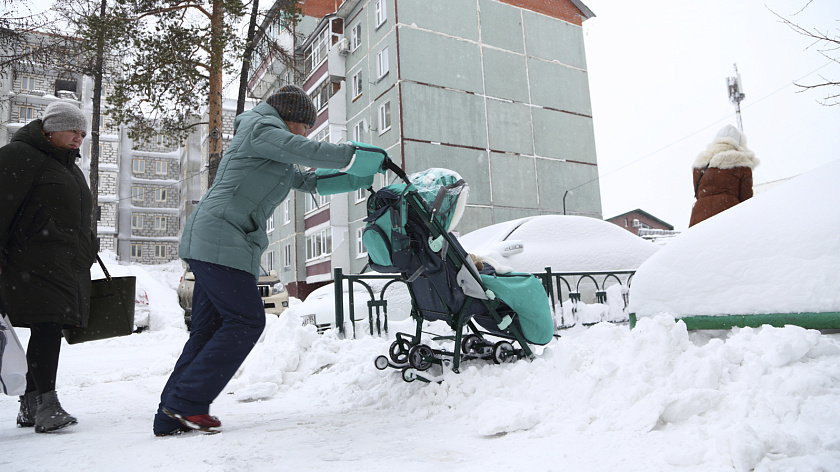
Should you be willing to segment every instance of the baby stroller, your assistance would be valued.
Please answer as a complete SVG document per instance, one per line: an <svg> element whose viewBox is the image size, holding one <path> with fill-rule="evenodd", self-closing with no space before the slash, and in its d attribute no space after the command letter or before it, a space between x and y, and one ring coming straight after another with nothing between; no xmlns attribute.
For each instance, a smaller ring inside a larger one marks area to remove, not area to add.
<svg viewBox="0 0 840 472"><path fill-rule="evenodd" d="M384 167L395 173L404 182L386 186L369 197L363 241L368 252L370 268L380 273L399 273L408 286L412 301L412 317L417 325L413 333L397 333L387 355L377 356L375 365L380 371L390 367L402 370L402 378L407 382L441 380L427 372L432 366L450 366L457 373L463 360L482 359L503 363L534 356L529 343L542 345L550 342L554 333L554 325L544 285L531 274L499 274L487 263L480 270L451 232L464 209L469 188L456 172L444 169L429 169L409 177L386 157ZM442 320L454 331L454 335L440 335L432 338L441 348L436 349L423 342L423 322Z"/></svg>

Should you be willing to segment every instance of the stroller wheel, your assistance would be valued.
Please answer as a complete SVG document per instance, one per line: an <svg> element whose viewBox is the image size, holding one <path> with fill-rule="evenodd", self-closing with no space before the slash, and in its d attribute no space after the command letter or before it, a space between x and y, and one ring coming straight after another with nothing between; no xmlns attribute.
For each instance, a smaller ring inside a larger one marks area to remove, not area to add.
<svg viewBox="0 0 840 472"><path fill-rule="evenodd" d="M414 373L411 369L410 367L406 367L402 369L402 378L405 382L409 383L415 381L416 377Z"/></svg>
<svg viewBox="0 0 840 472"><path fill-rule="evenodd" d="M383 355L379 355L381 356L376 357L374 363L376 368L380 370L384 370L389 366L389 362L388 358Z"/></svg>
<svg viewBox="0 0 840 472"><path fill-rule="evenodd" d="M394 363L399 364L405 364L408 360L408 354L410 346L407 342L400 340L395 340L391 345L389 350L389 354L390 358Z"/></svg>
<svg viewBox="0 0 840 472"><path fill-rule="evenodd" d="M433 350L429 347L423 344L412 347L409 353L409 364L416 369L420 371L424 371L431 367L432 362L427 359L433 357Z"/></svg>
<svg viewBox="0 0 840 472"><path fill-rule="evenodd" d="M464 353L473 353L483 340L479 335L471 334L464 337L461 343L462 351Z"/></svg>
<svg viewBox="0 0 840 472"><path fill-rule="evenodd" d="M499 341L493 346L492 353L492 358L495 364L499 364L513 362L517 357L514 351L514 348L512 344L506 341Z"/></svg>

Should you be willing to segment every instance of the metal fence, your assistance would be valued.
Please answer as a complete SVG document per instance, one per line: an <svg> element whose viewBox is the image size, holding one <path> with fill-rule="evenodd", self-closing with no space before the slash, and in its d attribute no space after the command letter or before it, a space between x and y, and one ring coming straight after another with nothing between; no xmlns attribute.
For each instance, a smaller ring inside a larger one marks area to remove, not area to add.
<svg viewBox="0 0 840 472"><path fill-rule="evenodd" d="M577 325L576 312L580 303L584 303L584 297L591 296L593 302L603 304L607 302L607 289L616 283L625 288L622 292L623 313L629 302L628 290L635 270L569 272L554 272L548 266L544 272L532 274L540 279L549 297L552 311L557 329L567 329ZM380 335L388 332L388 304L384 293L395 283L408 284L401 275L369 274L345 275L340 267L334 270L335 304L335 321L341 337L346 337L346 319L344 305L343 287L346 280L348 287L349 323L352 329L352 337L356 335L354 293L354 285L359 284L368 292L369 298L367 302L369 333ZM369 282L376 280L385 280L383 287L376 292ZM564 307L564 299L571 304L571 316L567 316ZM629 318L607 320L613 322L627 322ZM413 316L417 308L412 298L411 309Z"/></svg>

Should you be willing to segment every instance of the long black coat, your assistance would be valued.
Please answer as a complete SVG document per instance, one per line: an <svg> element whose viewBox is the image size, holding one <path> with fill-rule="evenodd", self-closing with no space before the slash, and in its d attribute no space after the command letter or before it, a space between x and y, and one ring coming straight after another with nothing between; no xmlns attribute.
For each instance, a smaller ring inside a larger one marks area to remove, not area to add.
<svg viewBox="0 0 840 472"><path fill-rule="evenodd" d="M0 148L0 243L5 242L5 247L0 248L0 299L14 326L26 326L35 322L57 322L67 326L85 325L88 317L90 290L90 269L95 259L94 238L91 228L92 196L83 174L75 162L79 155L78 150L63 150L53 147L42 133L41 120L35 120L17 131L9 144ZM25 206L21 208L31 188L31 195ZM18 211L20 215L17 224L13 227Z"/></svg>

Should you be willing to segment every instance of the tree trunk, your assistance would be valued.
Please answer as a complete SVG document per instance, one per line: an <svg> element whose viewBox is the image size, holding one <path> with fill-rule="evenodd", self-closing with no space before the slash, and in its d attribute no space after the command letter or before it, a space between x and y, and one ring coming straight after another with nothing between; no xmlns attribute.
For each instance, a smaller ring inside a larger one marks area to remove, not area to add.
<svg viewBox="0 0 840 472"><path fill-rule="evenodd" d="M91 228L94 235L98 235L98 221L100 217L100 213L98 201L99 181L100 135L100 125L101 105L102 87L104 63L104 29L101 23L97 34L96 57L92 105L91 136L90 184L92 197L92 205ZM99 20L104 21L106 10L106 0L101 0Z"/></svg>
<svg viewBox="0 0 840 472"><path fill-rule="evenodd" d="M259 9L259 0L253 0L251 15L247 35L243 61L241 72L237 103L236 116L243 112L246 98L247 90L248 77L255 47L256 25Z"/></svg>
<svg viewBox="0 0 840 472"><path fill-rule="evenodd" d="M224 44L223 40L224 28L223 22L224 18L224 8L222 0L214 0L211 21L211 34L209 86L209 104L208 108L209 116L208 163L208 188L213 184L222 154L222 141L223 69Z"/></svg>

